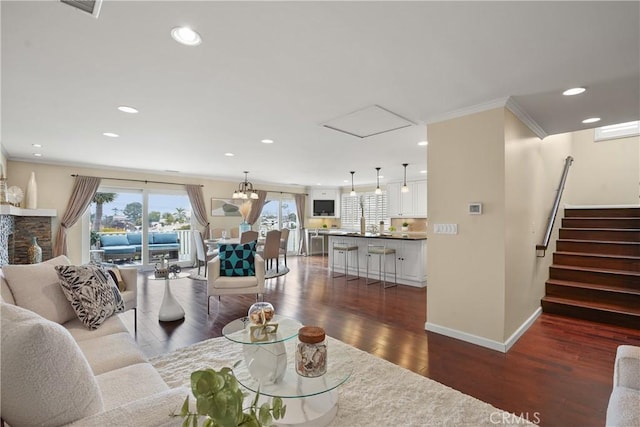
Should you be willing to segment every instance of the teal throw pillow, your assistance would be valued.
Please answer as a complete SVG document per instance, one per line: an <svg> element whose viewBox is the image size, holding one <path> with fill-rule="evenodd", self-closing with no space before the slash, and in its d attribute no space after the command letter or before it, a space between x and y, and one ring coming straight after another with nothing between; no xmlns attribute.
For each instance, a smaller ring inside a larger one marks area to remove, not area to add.
<svg viewBox="0 0 640 427"><path fill-rule="evenodd" d="M254 241L244 244L230 244L220 243L218 244L220 264L220 276L255 276L255 264L256 242Z"/></svg>

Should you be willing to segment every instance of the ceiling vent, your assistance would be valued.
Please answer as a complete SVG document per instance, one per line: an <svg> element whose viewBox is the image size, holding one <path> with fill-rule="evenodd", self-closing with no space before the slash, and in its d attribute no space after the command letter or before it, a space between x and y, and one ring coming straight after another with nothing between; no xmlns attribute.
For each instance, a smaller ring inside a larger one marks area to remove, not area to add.
<svg viewBox="0 0 640 427"><path fill-rule="evenodd" d="M322 124L322 126L351 135L361 138L364 138L415 125L416 124L384 108L377 105L372 105L331 120Z"/></svg>
<svg viewBox="0 0 640 427"><path fill-rule="evenodd" d="M97 19L101 8L102 0L60 0L61 2L69 5L91 15Z"/></svg>

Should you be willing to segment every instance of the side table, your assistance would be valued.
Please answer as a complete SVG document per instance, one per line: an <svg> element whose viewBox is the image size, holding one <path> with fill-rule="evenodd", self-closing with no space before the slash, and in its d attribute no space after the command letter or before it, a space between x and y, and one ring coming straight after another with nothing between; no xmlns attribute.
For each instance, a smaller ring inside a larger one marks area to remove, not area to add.
<svg viewBox="0 0 640 427"><path fill-rule="evenodd" d="M153 275L148 276L148 280L165 280L165 290L159 313L159 321L176 321L184 318L185 314L184 310L176 300L172 294L170 287L170 281L172 280L181 279L189 277L189 273L181 273L175 274L171 273L165 278L157 278Z"/></svg>

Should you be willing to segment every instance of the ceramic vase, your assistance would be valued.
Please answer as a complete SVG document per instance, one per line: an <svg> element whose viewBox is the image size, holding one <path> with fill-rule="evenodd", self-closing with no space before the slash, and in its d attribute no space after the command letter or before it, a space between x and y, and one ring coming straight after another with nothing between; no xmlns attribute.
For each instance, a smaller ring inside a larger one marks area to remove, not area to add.
<svg viewBox="0 0 640 427"><path fill-rule="evenodd" d="M31 243L27 250L27 259L29 264L34 264L42 262L42 248L38 245L36 236L31 238Z"/></svg>
<svg viewBox="0 0 640 427"><path fill-rule="evenodd" d="M360 219L360 232L363 236L366 232L366 221L364 216L363 215Z"/></svg>
<svg viewBox="0 0 640 427"><path fill-rule="evenodd" d="M29 179L27 186L26 193L26 209L37 209L37 185L35 176L35 172L32 172Z"/></svg>

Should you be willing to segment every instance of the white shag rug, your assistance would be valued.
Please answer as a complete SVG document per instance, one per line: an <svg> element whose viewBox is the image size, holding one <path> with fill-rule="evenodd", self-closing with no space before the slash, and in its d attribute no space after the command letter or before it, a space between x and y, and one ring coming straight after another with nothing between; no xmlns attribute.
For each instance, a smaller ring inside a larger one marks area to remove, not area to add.
<svg viewBox="0 0 640 427"><path fill-rule="evenodd" d="M349 355L353 363L353 372L350 378L338 388L339 396L337 415L328 426L353 427L377 425L382 427L439 426L468 426L533 425L523 419L498 409L484 402L362 351L328 336L328 357L343 352ZM195 370L209 368L219 369L231 365L242 358L242 346L221 337L209 340L153 358L151 362L170 387L190 387L190 373Z"/></svg>

